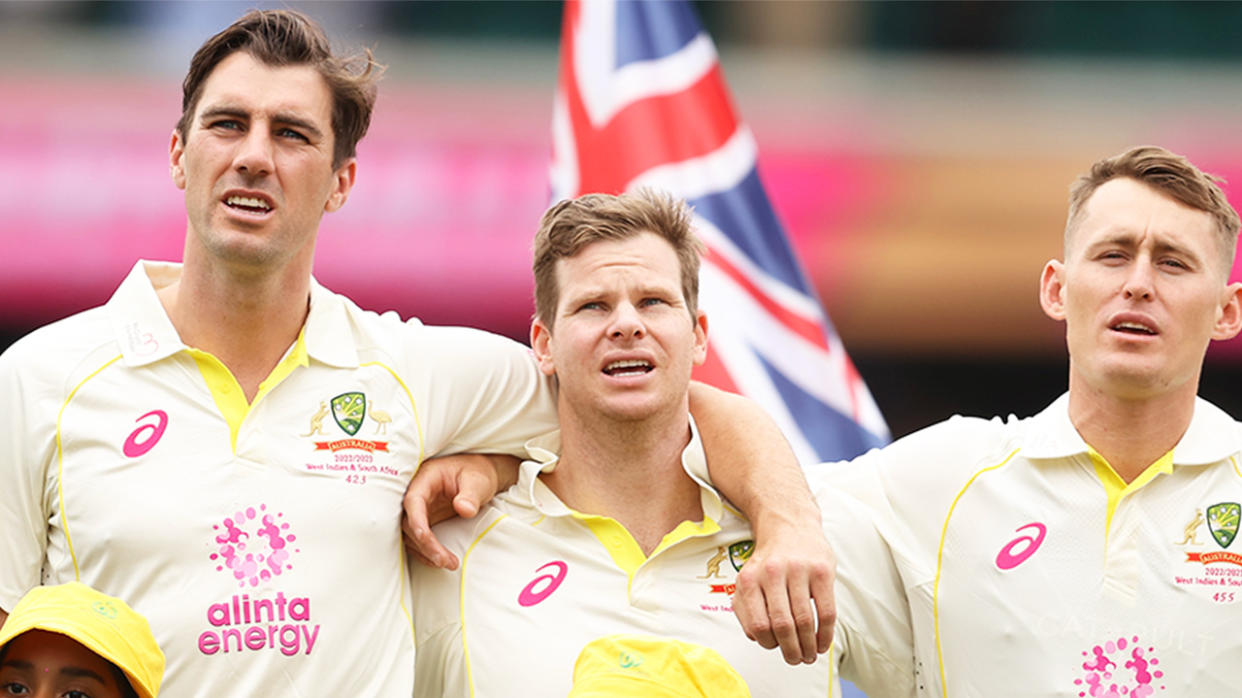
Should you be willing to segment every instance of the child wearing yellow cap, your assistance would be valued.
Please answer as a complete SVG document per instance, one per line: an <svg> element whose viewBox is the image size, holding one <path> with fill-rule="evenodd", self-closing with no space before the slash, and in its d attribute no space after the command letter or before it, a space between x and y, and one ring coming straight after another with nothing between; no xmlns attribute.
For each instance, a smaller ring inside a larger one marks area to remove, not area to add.
<svg viewBox="0 0 1242 698"><path fill-rule="evenodd" d="M39 698L45 696L78 695L90 698L156 698L163 675L164 657L145 618L119 599L105 595L81 583L74 582L55 586L37 587L26 594L16 605L0 630L0 695L18 694Z"/></svg>

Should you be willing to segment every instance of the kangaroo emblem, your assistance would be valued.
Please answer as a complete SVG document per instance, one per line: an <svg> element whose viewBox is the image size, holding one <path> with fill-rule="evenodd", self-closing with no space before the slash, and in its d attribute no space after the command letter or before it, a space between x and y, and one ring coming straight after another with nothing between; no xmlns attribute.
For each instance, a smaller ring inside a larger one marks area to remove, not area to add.
<svg viewBox="0 0 1242 698"><path fill-rule="evenodd" d="M1184 539L1178 544L1183 545L1199 545L1196 536L1197 530L1205 521L1201 510L1196 509L1195 517L1191 522L1187 524L1184 530Z"/></svg>
<svg viewBox="0 0 1242 698"><path fill-rule="evenodd" d="M727 558L727 551L724 546L720 546L717 553L708 560L706 566L708 571L705 575L696 577L700 579L719 578L725 577L720 572L721 565Z"/></svg>
<svg viewBox="0 0 1242 698"><path fill-rule="evenodd" d="M368 416L377 423L376 434L386 434L387 425L392 422L391 416L385 411L376 408L372 401L368 411Z"/></svg>
<svg viewBox="0 0 1242 698"><path fill-rule="evenodd" d="M310 436L315 434L326 435L323 429L323 421L329 412L327 402L321 401L318 411L311 417L310 424L310 432L301 436Z"/></svg>

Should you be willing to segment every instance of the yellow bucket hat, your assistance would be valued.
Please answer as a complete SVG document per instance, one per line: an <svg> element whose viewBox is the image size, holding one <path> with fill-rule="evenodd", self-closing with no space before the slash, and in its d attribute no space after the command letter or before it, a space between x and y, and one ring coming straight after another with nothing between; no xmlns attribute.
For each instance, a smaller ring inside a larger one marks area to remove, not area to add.
<svg viewBox="0 0 1242 698"><path fill-rule="evenodd" d="M73 582L60 585L35 587L15 605L0 631L0 649L16 637L30 630L42 630L67 636L118 667L125 673L140 698L156 698L163 676L165 659L145 618L119 599L104 594L78 582Z"/></svg>
<svg viewBox="0 0 1242 698"><path fill-rule="evenodd" d="M714 649L677 640L633 635L612 635L597 639L586 645L575 663L573 685L568 698L607 698L630 697L657 698L750 698L750 692L745 682L733 667Z"/></svg>

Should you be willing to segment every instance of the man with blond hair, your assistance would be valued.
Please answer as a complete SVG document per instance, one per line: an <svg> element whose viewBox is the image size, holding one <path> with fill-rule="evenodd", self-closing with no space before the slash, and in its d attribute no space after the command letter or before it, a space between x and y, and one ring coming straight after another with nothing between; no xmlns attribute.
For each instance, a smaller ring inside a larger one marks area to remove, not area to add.
<svg viewBox="0 0 1242 698"><path fill-rule="evenodd" d="M839 467L828 487L865 507L883 536L907 598L922 696L1201 696L1235 694L1241 685L1242 555L1232 550L1242 507L1239 423L1197 395L1204 355L1211 340L1229 340L1242 329L1242 284L1229 282L1240 220L1215 181L1182 157L1157 147L1140 147L1098 162L1072 188L1063 259L1046 263L1040 281L1040 302L1048 317L1065 322L1070 360L1068 392L1035 417L985 420L955 417ZM892 580L852 579L859 586Z"/></svg>
<svg viewBox="0 0 1242 698"><path fill-rule="evenodd" d="M747 641L733 623L730 596L755 544L750 523L709 484L698 435L687 406L691 369L706 358L707 315L697 307L700 246L684 204L666 196L641 192L616 196L594 194L559 203L546 212L535 240L536 313L530 339L542 373L557 380L560 434L529 442L518 482L472 520L455 520L438 526L435 533L462 563L452 572L414 565L414 622L418 637L416 696L478 696L541 695L648 695L658 686L679 685L686 648L701 662L702 681L730 686L722 695L787 696L833 695L839 667L876 697L910 695L913 678L908 629L881 617L860 618L855 612L901 606L901 587L891 583L861 589L849 579L893 577L878 536L859 515L826 504L824 516L850 522L850 536L841 536L840 614L831 662L794 666ZM594 688L574 684L575 666L596 665L601 654L614 666L577 673ZM882 568L857 575L850 565Z"/></svg>
<svg viewBox="0 0 1242 698"><path fill-rule="evenodd" d="M409 696L414 649L399 521L403 495L424 458L450 452L517 453L527 439L555 427L554 390L521 344L466 328L437 328L367 312L316 283L311 274L320 220L347 203L358 167L354 148L369 126L378 69L369 52L348 59L335 55L321 27L299 12L250 11L199 47L183 85L182 115L168 142L170 178L185 194L187 221L183 263L139 262L107 304L34 332L0 356L0 494L0 622L29 588L77 580L127 600L146 617L167 657L166 693L176 696L275 696L312 695ZM741 439L732 426L757 417L758 409L706 388L697 404L720 485L761 522L773 575L754 588L801 660L826 643L831 619L831 554L818 532L818 512L774 425L761 421L770 442ZM468 506L480 478L450 475ZM776 448L776 461L759 458Z"/></svg>

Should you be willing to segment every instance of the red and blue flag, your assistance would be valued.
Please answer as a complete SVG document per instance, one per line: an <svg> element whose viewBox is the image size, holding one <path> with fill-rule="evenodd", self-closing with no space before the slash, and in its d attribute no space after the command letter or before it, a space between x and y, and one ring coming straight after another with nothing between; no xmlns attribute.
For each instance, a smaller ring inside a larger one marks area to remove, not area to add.
<svg viewBox="0 0 1242 698"><path fill-rule="evenodd" d="M777 420L804 464L849 458L889 441L887 426L807 280L766 193L757 170L757 146L750 130L737 115L712 41L689 3L678 0L569 0L565 5L558 83L554 106L551 178L553 201L593 192L616 193L648 186L684 198L693 207L696 226L707 248L701 275L701 306L709 313L709 361L695 372L698 380L754 398Z"/></svg>

